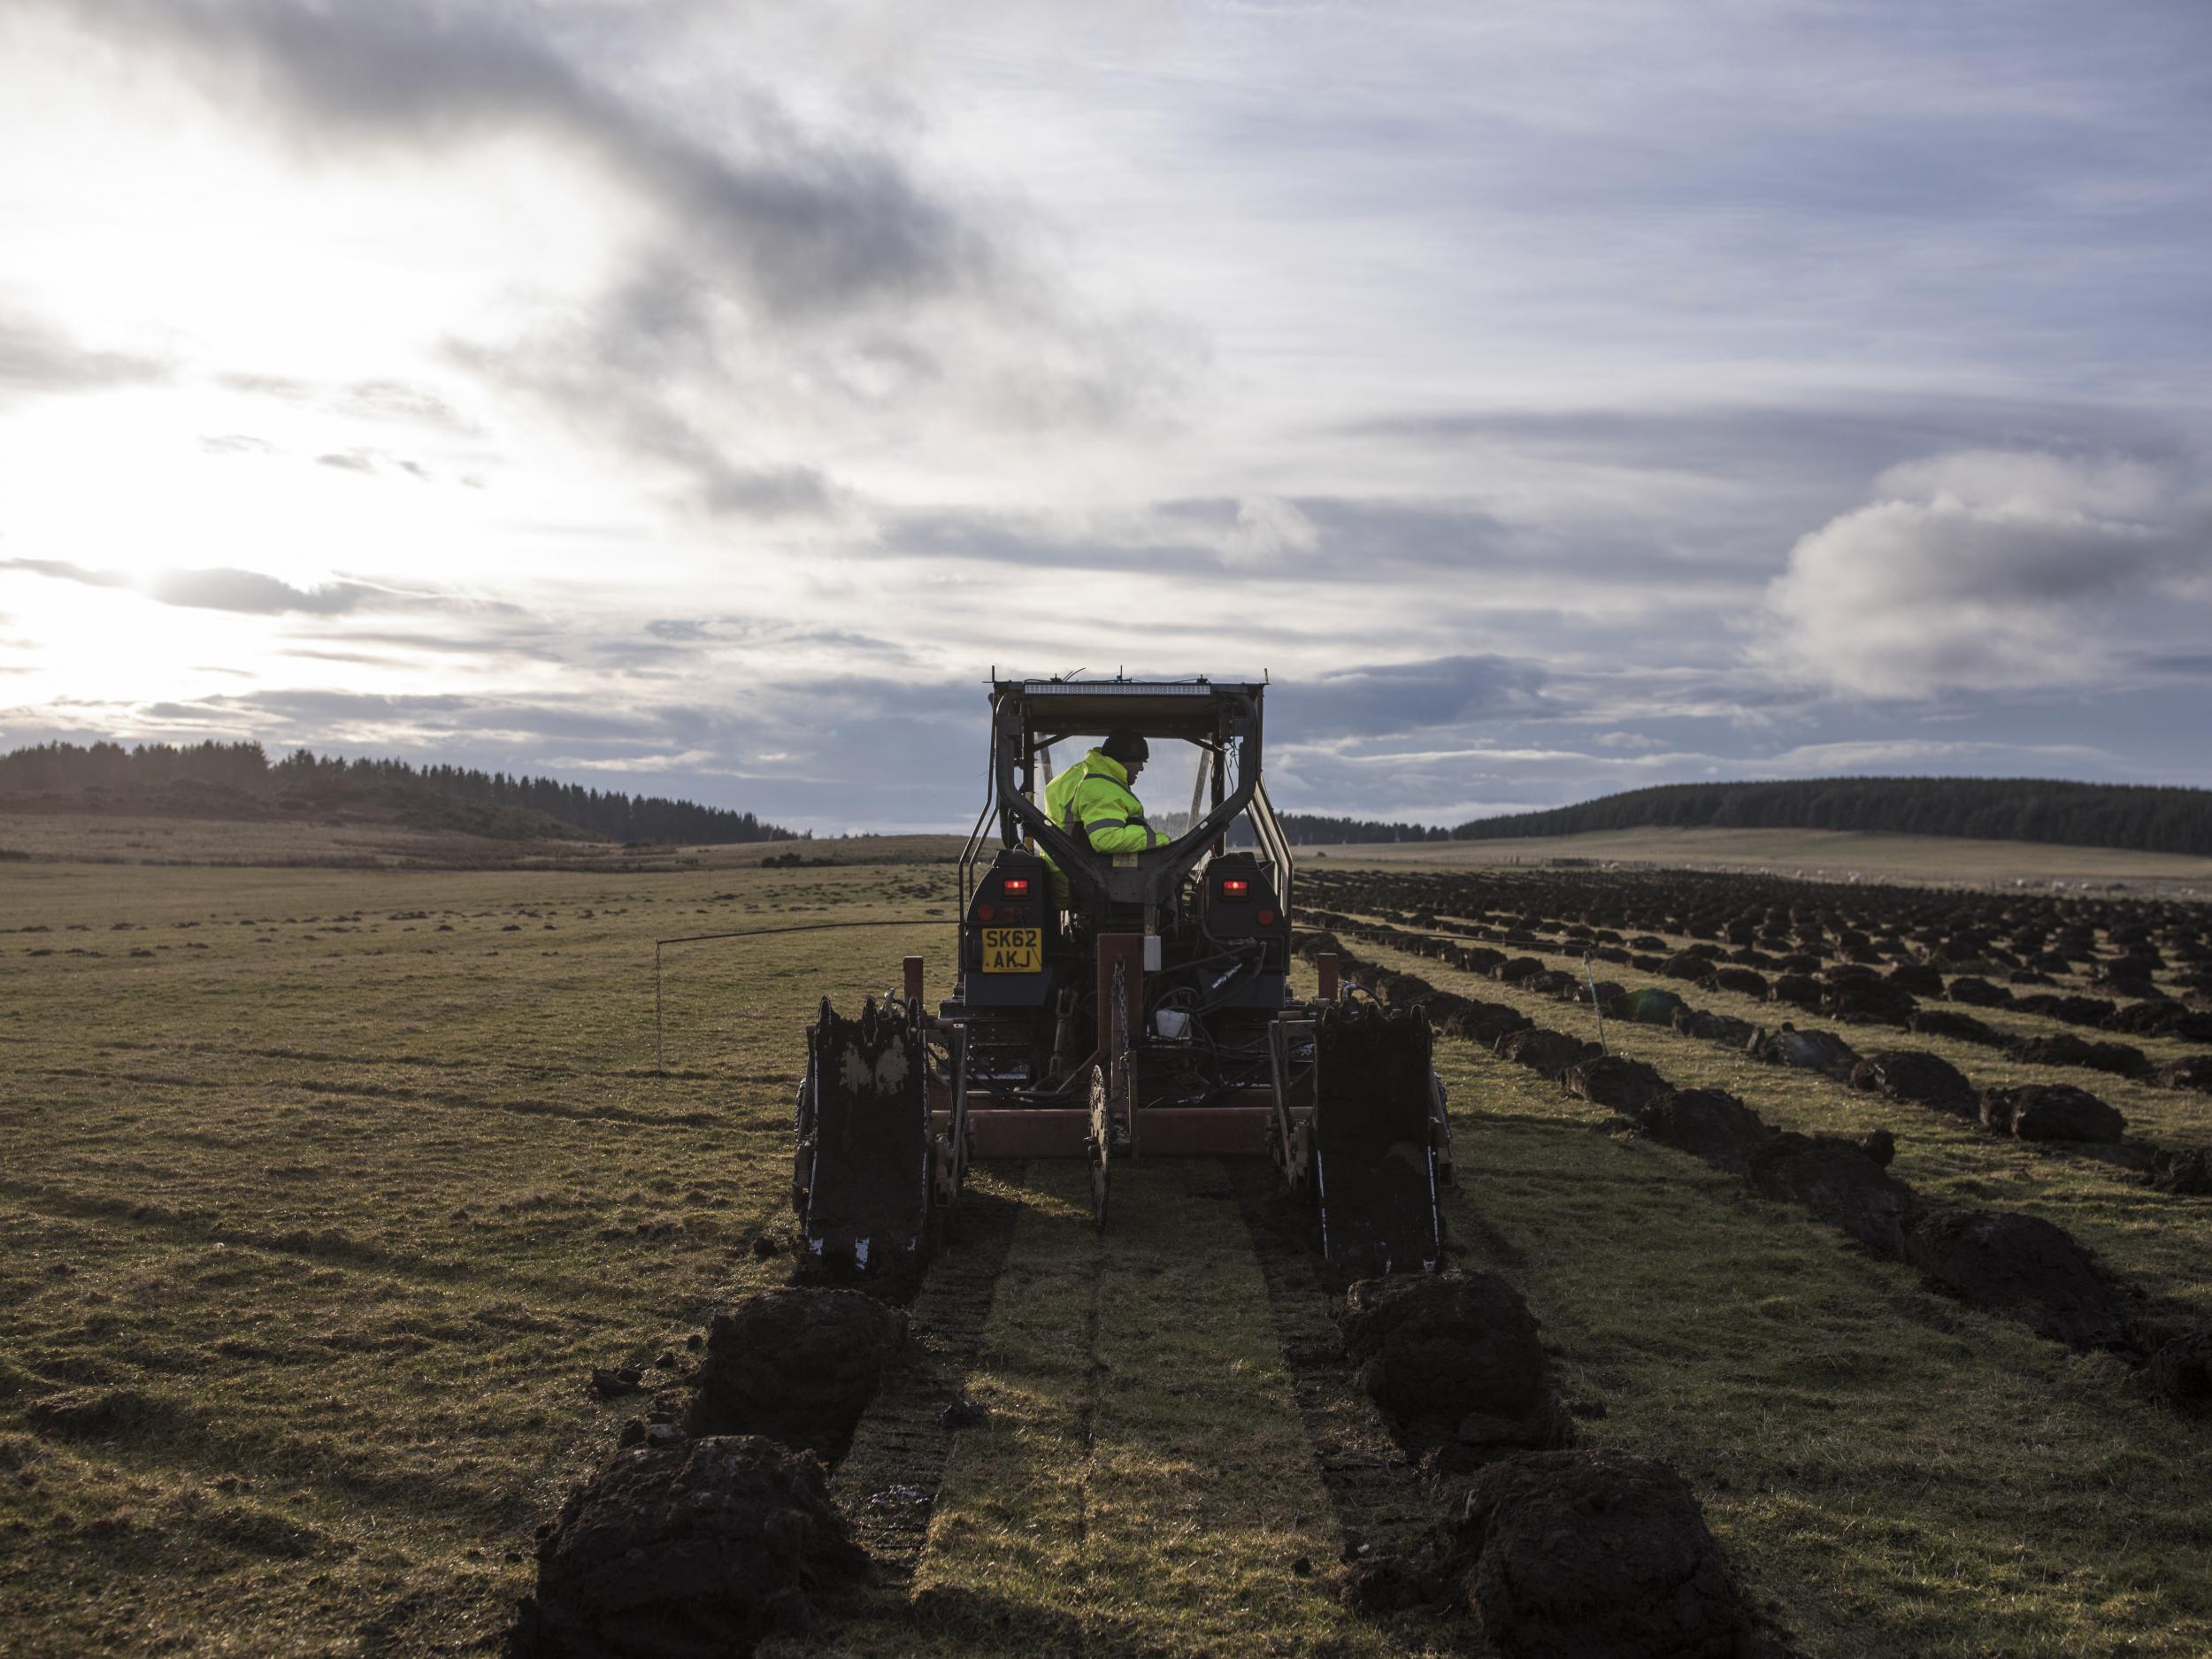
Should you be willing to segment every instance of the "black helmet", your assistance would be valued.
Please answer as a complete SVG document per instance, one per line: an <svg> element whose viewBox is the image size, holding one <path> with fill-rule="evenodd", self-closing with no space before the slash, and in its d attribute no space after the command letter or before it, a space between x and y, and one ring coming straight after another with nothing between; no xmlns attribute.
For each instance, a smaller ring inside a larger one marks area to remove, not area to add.
<svg viewBox="0 0 2212 1659"><path fill-rule="evenodd" d="M1109 733L1101 747L1102 754L1125 765L1148 760L1148 746L1143 735L1133 728L1120 726Z"/></svg>

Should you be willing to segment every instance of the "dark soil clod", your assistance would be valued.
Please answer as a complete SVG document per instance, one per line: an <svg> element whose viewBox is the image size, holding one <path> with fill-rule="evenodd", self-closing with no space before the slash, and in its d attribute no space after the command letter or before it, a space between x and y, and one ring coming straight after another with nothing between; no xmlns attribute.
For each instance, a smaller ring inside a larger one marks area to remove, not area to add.
<svg viewBox="0 0 2212 1659"><path fill-rule="evenodd" d="M1871 1146L1837 1138L1786 1133L1771 1137L1753 1149L1747 1159L1747 1178L1752 1187L1769 1198L1797 1202L1880 1255L1894 1257L1901 1252L1902 1226L1909 1194L1885 1172L1883 1152L1893 1152L1893 1147Z"/></svg>
<svg viewBox="0 0 2212 1659"><path fill-rule="evenodd" d="M1720 1168L1740 1168L1753 1149L1774 1133L1752 1110L1731 1094L1716 1088L1678 1089L1647 1105L1637 1113L1639 1126L1652 1139L1690 1153Z"/></svg>
<svg viewBox="0 0 2212 1659"><path fill-rule="evenodd" d="M1853 1088L1879 1093L1889 1099L1915 1103L1969 1118L1976 1117L1978 1102L1972 1083L1953 1065L1933 1054L1910 1050L1881 1050L1857 1063L1847 1078Z"/></svg>
<svg viewBox="0 0 2212 1659"><path fill-rule="evenodd" d="M848 1450L855 1427L907 1340L906 1315L857 1290L793 1286L759 1294L712 1321L687 1425L694 1435L759 1434L809 1450L833 1463Z"/></svg>
<svg viewBox="0 0 2212 1659"><path fill-rule="evenodd" d="M1601 1054L1594 1044L1538 1026L1510 1033L1498 1040L1495 1049L1500 1057L1532 1070L1548 1079L1556 1080L1571 1067Z"/></svg>
<svg viewBox="0 0 2212 1659"><path fill-rule="evenodd" d="M1686 1481L1664 1464L1613 1448L1525 1454L1493 1465L1476 1477L1455 1518L1451 1573L1489 1641L1511 1659L1733 1659L1745 1650L1755 1622Z"/></svg>
<svg viewBox="0 0 2212 1659"><path fill-rule="evenodd" d="M2053 1034L2024 1039L2008 1045L2005 1053L2012 1059L2029 1064L2078 1066L2126 1077L2140 1077L2149 1071L2149 1064L2142 1051L2128 1044L2088 1041L2065 1032Z"/></svg>
<svg viewBox="0 0 2212 1659"><path fill-rule="evenodd" d="M2200 1331L2170 1340L2153 1352L2147 1368L2147 1379L2154 1398L2169 1409L2190 1417L2212 1417L2212 1331Z"/></svg>
<svg viewBox="0 0 2212 1659"><path fill-rule="evenodd" d="M1678 994L1657 987L1642 987L1621 998L1617 1009L1621 1018L1638 1023L1671 1026L1678 1012L1687 1009L1687 1003Z"/></svg>
<svg viewBox="0 0 2212 1659"><path fill-rule="evenodd" d="M2129 1336L2112 1288L2085 1250L2065 1231L2045 1220L2018 1213L1940 1208L1916 1215L1903 1233L1903 1256L1939 1287L1975 1307L2013 1313L2042 1335L2078 1348L2124 1348Z"/></svg>
<svg viewBox="0 0 2212 1659"><path fill-rule="evenodd" d="M2212 1056L2194 1056L2185 1059L2171 1063L2159 1069L2154 1079L2160 1087L2212 1094Z"/></svg>
<svg viewBox="0 0 2212 1659"><path fill-rule="evenodd" d="M1398 1442L1411 1453L1429 1455L1444 1470L1463 1470L1511 1452L1565 1447L1573 1442L1572 1425L1555 1390L1535 1320L1510 1284L1480 1271L1435 1277L1401 1274L1350 1286L1340 1326L1361 1387L1379 1408Z"/></svg>
<svg viewBox="0 0 2212 1659"><path fill-rule="evenodd" d="M2212 1196L2212 1152L2200 1148L2157 1154L2148 1183L2157 1191L2187 1196Z"/></svg>
<svg viewBox="0 0 2212 1659"><path fill-rule="evenodd" d="M1989 1090L1981 1098L1979 1116L1985 1127L2026 1141L2116 1143L2125 1132L2125 1119L2120 1112L2088 1092L2069 1085L2033 1085Z"/></svg>
<svg viewBox="0 0 2212 1659"><path fill-rule="evenodd" d="M1632 1114L1670 1091L1666 1080L1648 1064L1618 1056L1602 1056L1571 1065L1560 1079L1567 1092L1625 1114Z"/></svg>
<svg viewBox="0 0 2212 1659"><path fill-rule="evenodd" d="M509 1659L646 1659L677 1654L749 1653L764 1636L810 1632L820 1603L870 1579L871 1568L830 1498L820 1463L754 1435L704 1438L619 1449L590 1483L573 1491L539 1545L536 1593L523 1601L508 1642Z"/></svg>
<svg viewBox="0 0 2212 1659"><path fill-rule="evenodd" d="M1817 1071L1839 1079L1846 1079L1861 1058L1850 1046L1831 1033L1815 1031L1799 1031L1786 1022L1777 1032L1759 1032L1746 1050L1762 1062L1790 1067Z"/></svg>

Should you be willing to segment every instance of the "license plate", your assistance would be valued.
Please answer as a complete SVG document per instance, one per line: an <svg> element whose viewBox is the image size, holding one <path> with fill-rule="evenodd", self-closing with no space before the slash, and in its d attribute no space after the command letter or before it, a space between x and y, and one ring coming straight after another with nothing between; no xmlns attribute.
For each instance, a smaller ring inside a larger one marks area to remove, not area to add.
<svg viewBox="0 0 2212 1659"><path fill-rule="evenodd" d="M1026 973L1041 972L1041 928L986 928L982 930L982 971L987 973Z"/></svg>

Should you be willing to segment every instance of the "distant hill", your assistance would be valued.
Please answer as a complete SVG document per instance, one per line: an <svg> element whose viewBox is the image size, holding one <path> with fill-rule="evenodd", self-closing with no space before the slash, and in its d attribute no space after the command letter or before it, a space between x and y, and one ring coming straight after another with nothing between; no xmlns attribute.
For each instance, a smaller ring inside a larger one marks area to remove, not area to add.
<svg viewBox="0 0 2212 1659"><path fill-rule="evenodd" d="M795 833L743 812L535 778L442 765L417 767L402 761L319 757L303 749L272 764L258 743L147 744L130 749L109 741L83 746L56 742L0 755L0 810L21 812L108 812L210 819L369 819L507 840L553 838L662 843L720 844L799 839Z"/></svg>
<svg viewBox="0 0 2212 1659"><path fill-rule="evenodd" d="M1669 785L1622 793L1566 807L1471 821L1451 830L1452 839L1476 840L1563 835L1649 826L1680 828L1795 828L1962 837L2212 856L2212 791L2184 787L2093 784L2029 779L1866 778Z"/></svg>

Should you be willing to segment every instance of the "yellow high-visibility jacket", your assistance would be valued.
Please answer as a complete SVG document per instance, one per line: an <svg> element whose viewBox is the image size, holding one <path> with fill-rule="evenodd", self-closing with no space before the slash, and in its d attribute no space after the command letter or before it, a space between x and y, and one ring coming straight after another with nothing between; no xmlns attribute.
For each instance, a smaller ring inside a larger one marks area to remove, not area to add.
<svg viewBox="0 0 2212 1659"><path fill-rule="evenodd" d="M1142 804L1128 787L1128 772L1121 764L1095 748L1050 780L1045 791L1044 808L1055 825L1102 854L1133 853L1168 844L1171 837L1145 823ZM1046 853L1045 861L1051 870L1056 897L1066 903L1066 881L1056 865Z"/></svg>

